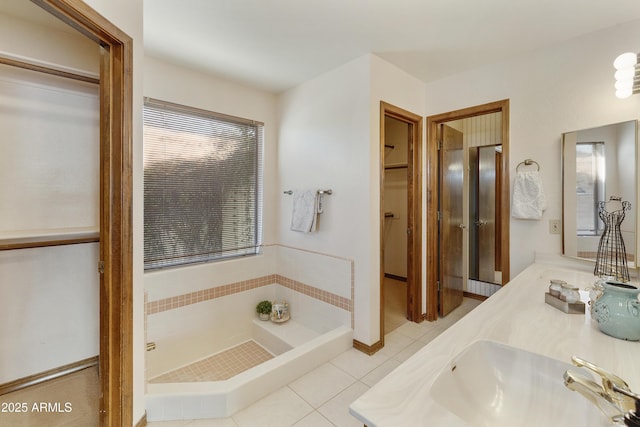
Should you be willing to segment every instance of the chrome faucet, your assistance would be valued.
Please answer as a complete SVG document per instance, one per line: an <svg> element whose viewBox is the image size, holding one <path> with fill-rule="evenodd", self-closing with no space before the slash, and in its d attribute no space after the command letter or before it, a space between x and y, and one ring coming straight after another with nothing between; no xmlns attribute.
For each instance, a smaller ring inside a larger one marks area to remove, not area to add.
<svg viewBox="0 0 640 427"><path fill-rule="evenodd" d="M568 369L563 376L566 387L581 394L593 403L608 417L613 421L620 421L626 412L635 409L635 400L628 395L619 391L631 392L627 383L619 377L587 361L576 356L572 356L571 360L576 367L583 367L593 372L599 376L601 380L601 385L592 379L586 377Z"/></svg>

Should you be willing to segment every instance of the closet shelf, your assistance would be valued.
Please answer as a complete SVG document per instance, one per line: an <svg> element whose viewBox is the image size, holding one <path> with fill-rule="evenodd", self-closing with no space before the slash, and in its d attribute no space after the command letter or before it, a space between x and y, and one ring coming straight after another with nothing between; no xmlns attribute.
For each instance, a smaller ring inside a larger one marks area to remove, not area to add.
<svg viewBox="0 0 640 427"><path fill-rule="evenodd" d="M0 231L0 250L31 248L95 242L99 242L100 232L97 227L79 227L75 228L42 229L36 230Z"/></svg>

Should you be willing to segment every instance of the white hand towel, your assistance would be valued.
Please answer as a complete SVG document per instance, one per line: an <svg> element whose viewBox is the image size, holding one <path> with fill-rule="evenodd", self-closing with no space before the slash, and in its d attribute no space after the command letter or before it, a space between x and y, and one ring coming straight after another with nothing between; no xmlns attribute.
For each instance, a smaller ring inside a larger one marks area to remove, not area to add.
<svg viewBox="0 0 640 427"><path fill-rule="evenodd" d="M522 219L541 219L543 211L547 209L547 203L541 179L538 171L523 171L517 173L514 184L511 214L513 218Z"/></svg>
<svg viewBox="0 0 640 427"><path fill-rule="evenodd" d="M291 225L290 230L309 233L315 231L318 207L318 198L317 191L307 190L303 191L293 191L293 201Z"/></svg>

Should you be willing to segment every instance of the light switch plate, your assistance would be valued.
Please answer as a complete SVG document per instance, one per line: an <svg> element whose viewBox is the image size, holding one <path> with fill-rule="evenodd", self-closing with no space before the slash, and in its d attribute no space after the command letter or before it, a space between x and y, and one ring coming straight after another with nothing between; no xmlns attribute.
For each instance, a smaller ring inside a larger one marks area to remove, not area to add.
<svg viewBox="0 0 640 427"><path fill-rule="evenodd" d="M549 233L552 234L561 234L561 221L559 220L549 220Z"/></svg>

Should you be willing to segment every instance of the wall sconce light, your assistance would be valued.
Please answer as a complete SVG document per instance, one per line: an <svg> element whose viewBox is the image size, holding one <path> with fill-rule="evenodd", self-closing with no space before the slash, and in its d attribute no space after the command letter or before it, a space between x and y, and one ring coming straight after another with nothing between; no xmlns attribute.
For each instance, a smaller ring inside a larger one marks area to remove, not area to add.
<svg viewBox="0 0 640 427"><path fill-rule="evenodd" d="M621 98L626 98L640 91L640 75L636 67L638 64L638 54L631 52L627 52L618 56L615 60L613 64L616 70L615 74L616 84L615 82L616 93L616 97Z"/></svg>

